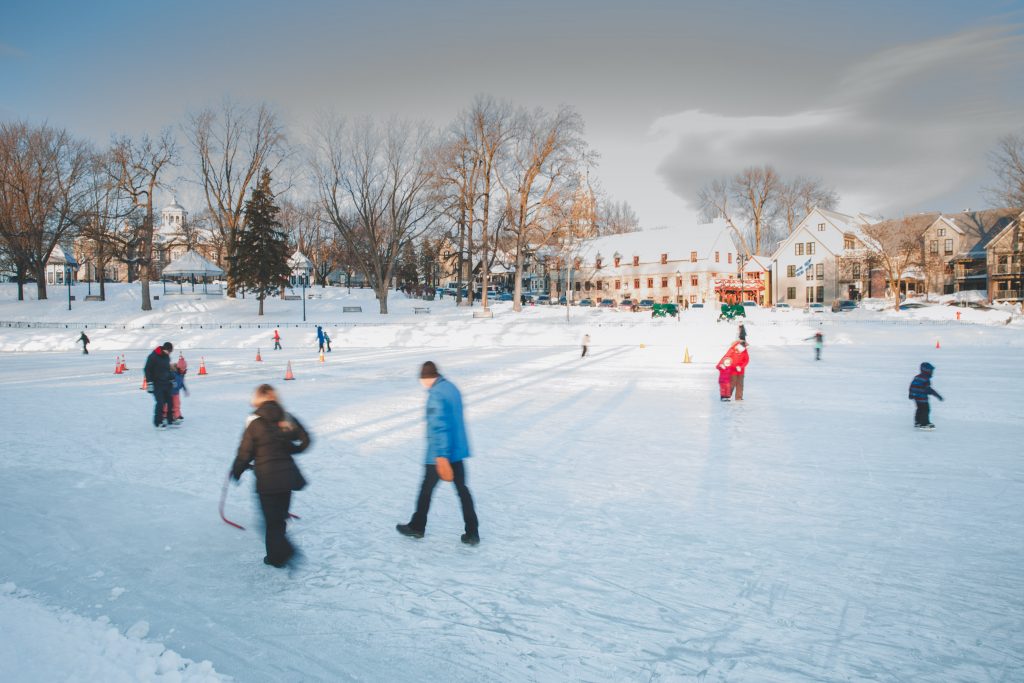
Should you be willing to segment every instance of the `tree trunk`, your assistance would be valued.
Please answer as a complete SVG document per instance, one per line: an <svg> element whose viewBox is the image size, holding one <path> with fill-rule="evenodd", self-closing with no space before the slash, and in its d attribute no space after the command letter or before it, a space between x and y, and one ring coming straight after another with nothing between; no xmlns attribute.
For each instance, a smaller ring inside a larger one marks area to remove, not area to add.
<svg viewBox="0 0 1024 683"><path fill-rule="evenodd" d="M259 317L264 315L264 294L261 292L258 299L259 303L258 312Z"/></svg>
<svg viewBox="0 0 1024 683"><path fill-rule="evenodd" d="M36 270L37 300L47 300L46 277L46 265L43 264Z"/></svg>
<svg viewBox="0 0 1024 683"><path fill-rule="evenodd" d="M24 288L26 277L26 268L20 264L16 264L16 277L18 288L18 301L24 301Z"/></svg>
<svg viewBox="0 0 1024 683"><path fill-rule="evenodd" d="M513 309L516 313L522 310L521 300L522 296L522 280L523 258L521 246L517 245L516 261L514 271Z"/></svg>

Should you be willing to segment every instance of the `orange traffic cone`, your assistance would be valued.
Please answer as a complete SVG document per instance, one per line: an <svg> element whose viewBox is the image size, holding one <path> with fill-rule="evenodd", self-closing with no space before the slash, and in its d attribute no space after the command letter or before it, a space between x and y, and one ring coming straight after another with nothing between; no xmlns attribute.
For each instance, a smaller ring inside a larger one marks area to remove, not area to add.
<svg viewBox="0 0 1024 683"><path fill-rule="evenodd" d="M147 388L147 381L144 375L142 383L140 387L140 390L146 390Z"/></svg>
<svg viewBox="0 0 1024 683"><path fill-rule="evenodd" d="M116 357L115 360L115 367L114 374L122 374L123 372L122 365L120 359Z"/></svg>
<svg viewBox="0 0 1024 683"><path fill-rule="evenodd" d="M204 357L201 357L200 367L199 370L198 375L206 375L208 374L206 369Z"/></svg>
<svg viewBox="0 0 1024 683"><path fill-rule="evenodd" d="M258 348L255 360L257 362L262 362L261 353L260 354L260 349Z"/></svg>
<svg viewBox="0 0 1024 683"><path fill-rule="evenodd" d="M941 347L939 340L937 340L936 343L935 347L936 349L940 349Z"/></svg>
<svg viewBox="0 0 1024 683"><path fill-rule="evenodd" d="M324 363L325 362L325 358L324 353L322 350L319 354L319 361L320 363Z"/></svg>
<svg viewBox="0 0 1024 683"><path fill-rule="evenodd" d="M294 380L295 378L292 369L291 363L292 362L288 361L286 372L284 380Z"/></svg>
<svg viewBox="0 0 1024 683"><path fill-rule="evenodd" d="M127 372L128 370L126 363L126 355L122 353L121 360L121 368L122 372Z"/></svg>

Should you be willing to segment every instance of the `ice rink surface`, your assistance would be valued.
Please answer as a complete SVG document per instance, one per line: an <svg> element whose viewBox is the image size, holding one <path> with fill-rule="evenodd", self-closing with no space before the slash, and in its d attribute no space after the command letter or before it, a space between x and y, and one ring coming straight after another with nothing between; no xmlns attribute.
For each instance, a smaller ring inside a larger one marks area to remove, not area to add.
<svg viewBox="0 0 1024 683"><path fill-rule="evenodd" d="M89 618L106 617L122 632L145 619L149 638L194 661L210 660L218 673L244 681L354 680L477 681L1018 681L1024 678L1024 469L1020 445L1024 348L1019 327L968 326L944 332L940 350L932 330L855 323L827 328L824 360L816 363L803 326L780 335L753 320L751 358L743 403L720 404L710 350L685 365L670 332L642 347L624 331L589 330L595 342L587 359L561 338L509 345L498 335L471 348L443 348L408 337L403 345L347 346L344 337L322 365L311 350L262 351L264 363L254 362L248 337L236 331L181 340L190 364L184 426L158 434L151 426L152 399L138 388L148 337L128 352L129 376L112 375L112 353L26 352L0 354L3 388L0 523L0 582L14 583L41 603ZM262 534L251 472L228 491L227 514L248 528L243 532L221 523L216 508L256 383L279 385L285 406L310 428L315 444L298 459L310 486L294 496L289 532L306 559L290 573L263 566ZM461 519L453 488L437 488L425 539L399 537L393 524L409 520L422 471L424 393L416 381L418 365L431 358L463 391L474 458L467 464L484 542L474 549L460 545ZM933 385L947 400L931 402L935 432L915 432L906 388L922 360L937 365ZM21 349L42 332L5 331L0 344ZM13 661L6 670L46 674L45 662ZM292 360L297 381L281 382L286 358ZM721 327L708 350L729 342ZM196 377L200 354L210 374Z"/></svg>

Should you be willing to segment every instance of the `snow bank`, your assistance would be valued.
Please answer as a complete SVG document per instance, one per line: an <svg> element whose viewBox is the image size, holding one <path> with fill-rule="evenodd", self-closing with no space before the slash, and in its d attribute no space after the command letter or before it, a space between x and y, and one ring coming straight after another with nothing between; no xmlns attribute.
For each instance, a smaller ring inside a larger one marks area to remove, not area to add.
<svg viewBox="0 0 1024 683"><path fill-rule="evenodd" d="M147 622L139 621L123 635L109 624L106 617L90 620L66 611L47 608L28 593L9 582L0 585L0 631L5 635L0 641L0 681L104 681L108 683L159 681L179 683L209 683L232 680L217 673L209 661L197 663L184 657L156 642L144 640L149 630Z"/></svg>

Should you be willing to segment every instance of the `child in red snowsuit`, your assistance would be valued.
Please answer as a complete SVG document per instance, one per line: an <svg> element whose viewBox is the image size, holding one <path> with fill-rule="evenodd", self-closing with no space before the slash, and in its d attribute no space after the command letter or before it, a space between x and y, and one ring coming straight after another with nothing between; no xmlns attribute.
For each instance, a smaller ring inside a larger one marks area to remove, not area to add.
<svg viewBox="0 0 1024 683"><path fill-rule="evenodd" d="M181 414L181 399L180 394L183 390L188 396L188 390L184 382L184 377L187 372L187 363L181 354L179 358L176 364L171 366L172 374L172 389L171 402L169 406L171 415L168 417L168 412L165 408L164 416L171 424L178 425L184 420Z"/></svg>
<svg viewBox="0 0 1024 683"><path fill-rule="evenodd" d="M729 357L724 357L716 367L720 372L719 378L720 396L720 401L729 401L731 396L732 386L732 378L733 374L732 361Z"/></svg>

